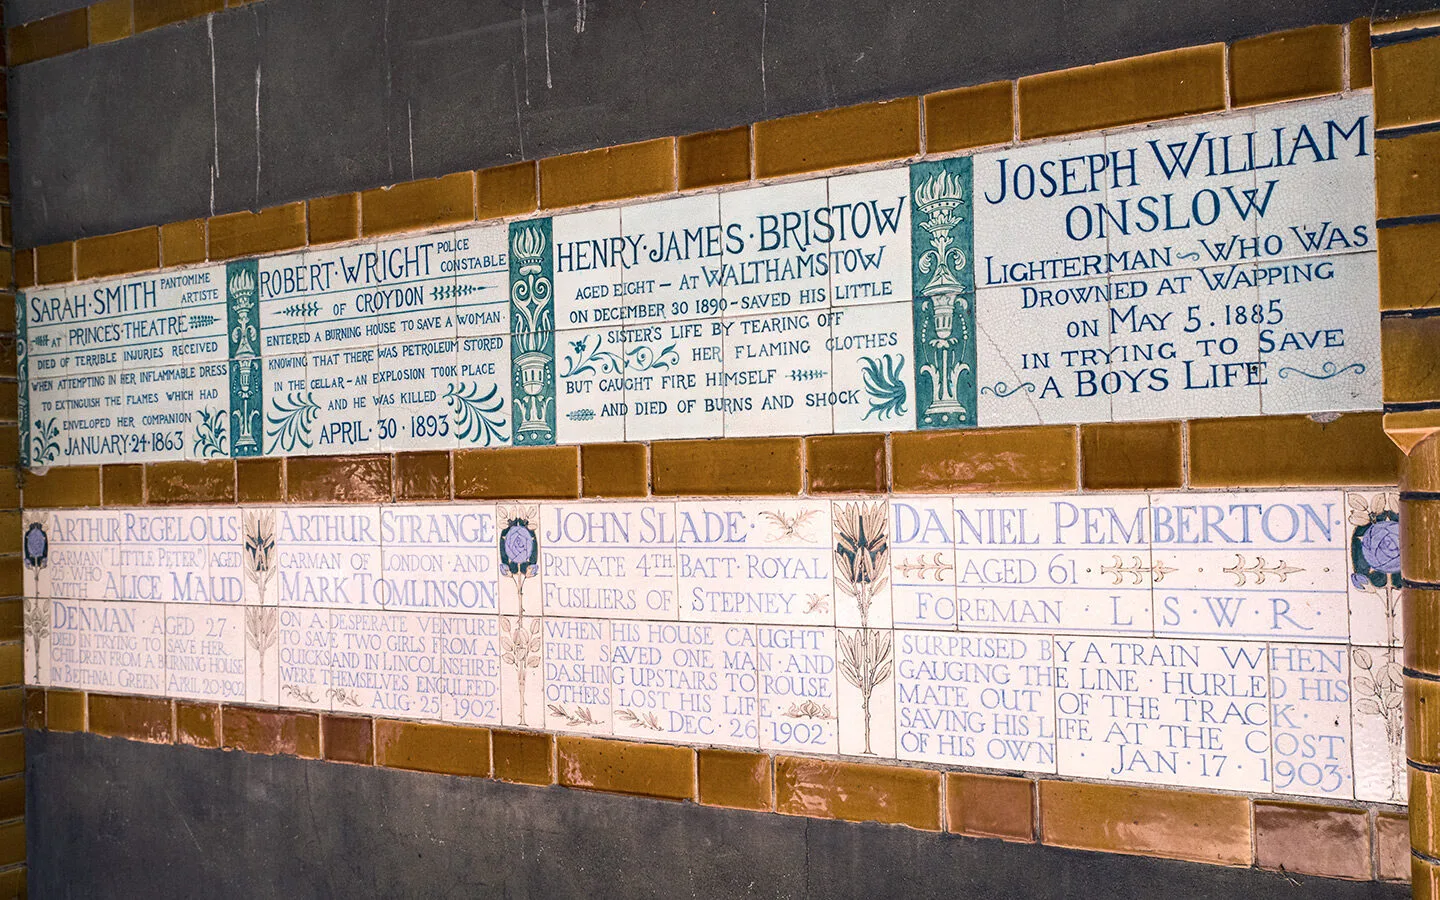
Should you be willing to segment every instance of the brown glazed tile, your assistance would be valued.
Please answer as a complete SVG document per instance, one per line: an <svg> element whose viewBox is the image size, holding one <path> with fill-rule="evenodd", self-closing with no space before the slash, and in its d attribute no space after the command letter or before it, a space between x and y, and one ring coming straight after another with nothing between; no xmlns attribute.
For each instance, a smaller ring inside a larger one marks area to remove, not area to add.
<svg viewBox="0 0 1440 900"><path fill-rule="evenodd" d="M327 715L321 717L323 756L325 760L371 765L375 762L375 752L372 719L363 717Z"/></svg>
<svg viewBox="0 0 1440 900"><path fill-rule="evenodd" d="M540 207L545 209L581 205L671 192L675 189L675 138L662 138L653 140L569 154L540 161Z"/></svg>
<svg viewBox="0 0 1440 900"><path fill-rule="evenodd" d="M733 128L683 136L678 139L679 188L683 190L744 182L750 179L750 126Z"/></svg>
<svg viewBox="0 0 1440 900"><path fill-rule="evenodd" d="M802 484L801 461L801 441L797 438L745 438L740 439L662 441L651 444L652 489L656 495L746 495L799 494Z"/></svg>
<svg viewBox="0 0 1440 900"><path fill-rule="evenodd" d="M23 624L22 599L17 598L0 600L0 641L11 642L20 642L24 637Z"/></svg>
<svg viewBox="0 0 1440 900"><path fill-rule="evenodd" d="M1440 11L1433 11L1404 15L1373 21L1371 27L1372 35L1389 34L1425 28L1440 27Z"/></svg>
<svg viewBox="0 0 1440 900"><path fill-rule="evenodd" d="M1037 426L986 430L899 433L892 435L892 481L895 492L1042 491L1069 491L1076 487L1077 468L1075 426Z"/></svg>
<svg viewBox="0 0 1440 900"><path fill-rule="evenodd" d="M775 808L777 812L801 816L898 824L929 831L941 831L940 801L941 772L893 766L853 763L806 757L777 756L775 760Z"/></svg>
<svg viewBox="0 0 1440 900"><path fill-rule="evenodd" d="M889 476L886 452L886 437L882 434L840 434L805 437L805 462L808 491L815 493L878 493L886 491L889 485Z"/></svg>
<svg viewBox="0 0 1440 900"><path fill-rule="evenodd" d="M360 236L360 193L349 193L307 200L308 239L311 245L353 240Z"/></svg>
<svg viewBox="0 0 1440 900"><path fill-rule="evenodd" d="M24 681L23 647L19 642L0 644L0 686L21 685Z"/></svg>
<svg viewBox="0 0 1440 900"><path fill-rule="evenodd" d="M18 731L0 735L0 777L18 774L24 771L25 764L24 741L24 733Z"/></svg>
<svg viewBox="0 0 1440 900"><path fill-rule="evenodd" d="M947 831L971 836L997 838L1014 841L1033 842L1035 838L1034 805L1034 784L1030 779L951 772L946 775L947 807Z"/></svg>
<svg viewBox="0 0 1440 900"><path fill-rule="evenodd" d="M307 240L306 211L304 202L295 202L254 212L244 211L211 217L208 221L208 255L211 260L224 260L304 247Z"/></svg>
<svg viewBox="0 0 1440 900"><path fill-rule="evenodd" d="M476 171L477 207L478 218L483 219L520 215L535 211L538 207L537 163L528 161Z"/></svg>
<svg viewBox="0 0 1440 900"><path fill-rule="evenodd" d="M0 509L17 509L21 508L20 491L20 482L24 474L21 469L0 470Z"/></svg>
<svg viewBox="0 0 1440 900"><path fill-rule="evenodd" d="M701 804L741 809L766 811L773 810L771 758L768 754L714 749L700 749L698 753L698 799Z"/></svg>
<svg viewBox="0 0 1440 900"><path fill-rule="evenodd" d="M558 783L568 787L679 800L694 798L696 770L695 751L689 747L638 743L598 738L556 735Z"/></svg>
<svg viewBox="0 0 1440 900"><path fill-rule="evenodd" d="M122 39L133 34L132 13L132 0L102 0L89 6L89 44L93 46Z"/></svg>
<svg viewBox="0 0 1440 900"><path fill-rule="evenodd" d="M207 257L206 219L194 219L160 226L160 247L162 264L167 267L203 262Z"/></svg>
<svg viewBox="0 0 1440 900"><path fill-rule="evenodd" d="M20 510L0 510L0 554L19 554L21 550L20 539L22 521Z"/></svg>
<svg viewBox="0 0 1440 900"><path fill-rule="evenodd" d="M6 559L0 559L0 596L19 596L23 594L23 570L19 556Z"/></svg>
<svg viewBox="0 0 1440 900"><path fill-rule="evenodd" d="M1072 848L1162 857L1239 866L1251 865L1251 815L1249 798L1117 785L1043 781L1039 782L1041 837L1043 843Z"/></svg>
<svg viewBox="0 0 1440 900"><path fill-rule="evenodd" d="M1370 22L1366 17L1353 20L1349 25L1348 36L1349 88L1360 89L1373 85Z"/></svg>
<svg viewBox="0 0 1440 900"><path fill-rule="evenodd" d="M649 471L646 445L637 443L614 443L610 444L588 444L581 447L582 497L645 497L649 491Z"/></svg>
<svg viewBox="0 0 1440 900"><path fill-rule="evenodd" d="M36 255L34 249L22 249L15 252L13 256L9 253L0 253L0 275L6 276L0 279L0 283L8 282L12 272L17 287L23 289L37 284L37 268Z"/></svg>
<svg viewBox="0 0 1440 900"><path fill-rule="evenodd" d="M172 743L172 701L163 698L89 694L88 731L99 735L155 743Z"/></svg>
<svg viewBox="0 0 1440 900"><path fill-rule="evenodd" d="M199 17L224 8L223 0L138 0L135 4L135 33L139 33L173 23Z"/></svg>
<svg viewBox="0 0 1440 900"><path fill-rule="evenodd" d="M411 181L389 187L364 191L361 195L361 230L366 235L381 235L473 221L475 217L475 184L473 172L466 171L435 178Z"/></svg>
<svg viewBox="0 0 1440 900"><path fill-rule="evenodd" d="M490 733L487 729L464 726L431 724L381 719L375 721L375 764L388 767L448 774L487 777L491 772Z"/></svg>
<svg viewBox="0 0 1440 900"><path fill-rule="evenodd" d="M236 459L237 501L241 503L253 503L282 502L285 497L284 479L285 475L285 460L280 458Z"/></svg>
<svg viewBox="0 0 1440 900"><path fill-rule="evenodd" d="M0 874L0 896L21 898L23 900L27 897L27 870L23 867L8 870Z"/></svg>
<svg viewBox="0 0 1440 900"><path fill-rule="evenodd" d="M12 336L2 336L0 340L0 377L7 378L16 378L17 368L18 363L16 338Z"/></svg>
<svg viewBox="0 0 1440 900"><path fill-rule="evenodd" d="M1226 106L1224 47L1220 44L1209 44L1021 78L1019 82L1020 137L1027 139L1182 116L1222 109Z"/></svg>
<svg viewBox="0 0 1440 900"><path fill-rule="evenodd" d="M287 491L290 502L388 502L392 495L392 477L389 456L383 455L326 457L292 457L287 460Z"/></svg>
<svg viewBox="0 0 1440 900"><path fill-rule="evenodd" d="M23 775L10 777L0 781L0 820L6 820L21 817L25 814L25 783Z"/></svg>
<svg viewBox="0 0 1440 900"><path fill-rule="evenodd" d="M1372 876L1369 814L1362 810L1289 803L1258 801L1254 805L1255 860L1258 867L1296 873L1352 879L1368 879Z"/></svg>
<svg viewBox="0 0 1440 900"><path fill-rule="evenodd" d="M1380 309L1385 310L1403 310L1440 307L1440 221L1384 228L1377 231L1380 293Z"/></svg>
<svg viewBox="0 0 1440 900"><path fill-rule="evenodd" d="M56 466L48 469L44 475L33 472L24 473L25 504L29 507L71 508L80 507L98 507L100 503L100 468L95 466Z"/></svg>
<svg viewBox="0 0 1440 900"><path fill-rule="evenodd" d="M579 451L575 446L555 446L457 450L454 454L454 488L456 499L563 499L579 497Z"/></svg>
<svg viewBox="0 0 1440 900"><path fill-rule="evenodd" d="M1175 488L1183 485L1182 426L1179 422L1154 422L1150 423L1102 423L1081 425L1081 485L1086 490Z"/></svg>
<svg viewBox="0 0 1440 900"><path fill-rule="evenodd" d="M25 728L33 730L45 730L47 726L46 708L47 704L46 690L42 688L23 688L23 723ZM5 694L7 701L13 692L8 690Z"/></svg>
<svg viewBox="0 0 1440 900"><path fill-rule="evenodd" d="M1413 900L1440 900L1440 867L1418 858L1412 855L1410 862Z"/></svg>
<svg viewBox="0 0 1440 900"><path fill-rule="evenodd" d="M1191 487L1338 485L1392 485L1397 482L1402 455L1385 434L1380 413L1351 413L1323 425L1304 415L1195 420L1189 422L1189 466Z"/></svg>
<svg viewBox="0 0 1440 900"><path fill-rule="evenodd" d="M8 62L12 67L82 49L88 45L87 10L83 8L40 19L8 29Z"/></svg>
<svg viewBox="0 0 1440 900"><path fill-rule="evenodd" d="M1234 106L1239 107L1340 92L1344 86L1344 28L1338 25L1318 25L1236 41L1230 48L1231 79L1230 84Z"/></svg>
<svg viewBox="0 0 1440 900"><path fill-rule="evenodd" d="M0 331L12 333L16 332L16 296L14 292L8 290L0 289Z"/></svg>
<svg viewBox="0 0 1440 900"><path fill-rule="evenodd" d="M319 716L314 713L289 712L252 707L225 705L221 712L221 730L224 748L259 754L298 756L313 759L320 758Z"/></svg>
<svg viewBox="0 0 1440 900"><path fill-rule="evenodd" d="M159 228L151 226L118 233L80 239L75 242L76 274L77 279L89 279L158 269L160 265Z"/></svg>
<svg viewBox="0 0 1440 900"><path fill-rule="evenodd" d="M925 95L924 100L925 111L926 153L936 153L962 150L1011 142L1014 134L1014 82L1002 81Z"/></svg>
<svg viewBox="0 0 1440 900"><path fill-rule="evenodd" d="M148 502L152 504L179 504L235 502L235 465L229 460L167 462L147 464L145 479L147 484Z"/></svg>
<svg viewBox="0 0 1440 900"><path fill-rule="evenodd" d="M18 384L14 382L0 382L0 420L7 421L16 421L18 417ZM9 306L13 309L13 299L0 294L0 311ZM6 331L4 323L0 321L0 332ZM13 346L15 342L7 340Z"/></svg>
<svg viewBox="0 0 1440 900"><path fill-rule="evenodd" d="M1387 813L1382 812L1377 815L1375 825L1375 838L1377 865L1376 878L1389 881L1404 881L1410 878L1409 862L1411 849L1408 819L1405 814Z"/></svg>
<svg viewBox="0 0 1440 900"><path fill-rule="evenodd" d="M62 243L46 245L35 249L35 276L38 284L45 285L74 281L74 242L64 242Z"/></svg>
<svg viewBox="0 0 1440 900"><path fill-rule="evenodd" d="M1440 682L1406 676L1404 680L1404 711L1407 758L1412 761L1431 766L1440 765Z"/></svg>
<svg viewBox="0 0 1440 900"><path fill-rule="evenodd" d="M1400 485L1402 491L1425 491L1440 492L1440 430L1411 447L1403 469Z"/></svg>
<svg viewBox="0 0 1440 900"><path fill-rule="evenodd" d="M1408 788L1408 812L1409 816L1408 843L1422 852L1432 856L1440 856L1436 851L1440 849L1440 774L1410 767L1407 772Z"/></svg>
<svg viewBox="0 0 1440 900"><path fill-rule="evenodd" d="M7 247L13 247L13 225L9 205L0 207L0 245ZM0 138L4 140L3 151L8 157L8 120L3 120L6 124L0 127Z"/></svg>
<svg viewBox="0 0 1440 900"><path fill-rule="evenodd" d="M1409 580L1434 584L1440 582L1440 500L1402 500L1400 514L1402 534L1401 564L1403 576Z"/></svg>
<svg viewBox="0 0 1440 900"><path fill-rule="evenodd" d="M765 178L913 157L920 153L920 97L908 97L810 113L757 123L754 127L754 146L756 177Z"/></svg>
<svg viewBox="0 0 1440 900"><path fill-rule="evenodd" d="M176 719L175 741L178 744L213 749L221 747L221 712L219 704L181 701L177 700L175 705Z"/></svg>
<svg viewBox="0 0 1440 900"><path fill-rule="evenodd" d="M101 471L102 487L102 498L105 506L138 506L144 503L144 466L140 464L113 464L103 466Z"/></svg>
<svg viewBox="0 0 1440 900"><path fill-rule="evenodd" d="M1413 670L1440 677L1440 591L1405 587L1402 591L1402 614L1404 625L1404 665Z"/></svg>
<svg viewBox="0 0 1440 900"><path fill-rule="evenodd" d="M1400 317L1383 318L1381 322L1381 344L1383 395L1386 403L1440 402L1440 315L1420 318Z"/></svg>
<svg viewBox="0 0 1440 900"><path fill-rule="evenodd" d="M6 730L27 727L24 695L25 689L19 686L0 689L0 730ZM44 707L44 701L39 699L37 713L43 727Z"/></svg>
<svg viewBox="0 0 1440 900"><path fill-rule="evenodd" d="M1383 423L1386 434L1400 447L1407 452L1413 452L1416 447L1422 446L1432 439L1440 440L1440 407L1424 409L1388 412L1383 414Z"/></svg>
<svg viewBox="0 0 1440 900"><path fill-rule="evenodd" d="M1400 138L1389 138L1376 141L1376 202L1377 218L1384 219L1398 217L1427 215L1440 213L1440 130L1413 134Z"/></svg>
<svg viewBox="0 0 1440 900"><path fill-rule="evenodd" d="M502 781L538 785L551 785L555 780L553 752L554 748L554 739L552 735L542 733L495 730L492 734L492 749L494 760L494 777Z"/></svg>
<svg viewBox="0 0 1440 900"><path fill-rule="evenodd" d="M451 495L450 468L450 454L446 451L398 452L395 457L395 499L404 501L423 500L448 500Z"/></svg>
<svg viewBox="0 0 1440 900"><path fill-rule="evenodd" d="M86 731L86 720L87 706L85 694L81 692L50 689L46 693L46 726L50 731L81 732Z"/></svg>
<svg viewBox="0 0 1440 900"><path fill-rule="evenodd" d="M1433 80L1434 73L1440 70L1440 35L1419 40L1398 43L1376 48L1372 53L1376 81L1375 94L1375 124L1377 128L1391 128L1430 123L1440 120L1440 93Z"/></svg>
<svg viewBox="0 0 1440 900"><path fill-rule="evenodd" d="M26 862L26 836L25 823L22 819L0 827L0 865L12 865Z"/></svg>

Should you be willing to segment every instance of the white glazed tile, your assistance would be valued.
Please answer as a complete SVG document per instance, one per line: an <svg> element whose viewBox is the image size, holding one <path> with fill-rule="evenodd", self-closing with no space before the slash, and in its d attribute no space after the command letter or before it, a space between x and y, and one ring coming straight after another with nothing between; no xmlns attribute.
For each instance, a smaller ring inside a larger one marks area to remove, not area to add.
<svg viewBox="0 0 1440 900"><path fill-rule="evenodd" d="M954 501L955 572L957 621L961 631L1020 631L1046 633L1152 633L1151 586L1158 573L1151 560L1147 522L1149 510L1146 495L1115 494L1102 497L957 497Z"/></svg>
<svg viewBox="0 0 1440 900"><path fill-rule="evenodd" d="M555 402L558 443L618 442L624 440L626 413L624 328L610 327L555 332L556 373Z"/></svg>
<svg viewBox="0 0 1440 900"><path fill-rule="evenodd" d="M447 449L457 446L457 428L452 416L455 375L457 371L458 341L453 336L402 344L383 344L379 347L370 386L363 391L363 398L373 411L376 423L375 441L384 450ZM504 400L498 397L490 404L497 406Z"/></svg>
<svg viewBox="0 0 1440 900"><path fill-rule="evenodd" d="M457 337L506 334L510 331L508 250L506 245L508 230L506 225L487 225L455 232L441 241L453 246L454 292L454 312Z"/></svg>
<svg viewBox="0 0 1440 900"><path fill-rule="evenodd" d="M1324 646L1272 644L1269 649L1272 755L1272 790L1278 793L1353 798L1355 785L1352 768L1349 651L1344 645Z"/></svg>
<svg viewBox="0 0 1440 900"><path fill-rule="evenodd" d="M443 695L443 720L494 726L501 723L501 655L498 617L493 615L463 615L445 614L431 617L430 637L439 649L444 675L436 682ZM420 690L427 693L437 689L425 675L417 679Z"/></svg>
<svg viewBox="0 0 1440 900"><path fill-rule="evenodd" d="M328 668L305 656L314 648L303 648L303 641L295 639L295 632L300 630L305 619L315 612L310 610L283 610L273 605L247 605L242 607L243 615L246 685L245 700L249 704L268 705L284 704L280 694L281 642L282 616L284 626L292 632L288 641L291 651L285 659L293 681L298 681L294 668L298 666L304 670L317 669L328 672Z"/></svg>
<svg viewBox="0 0 1440 900"><path fill-rule="evenodd" d="M57 453L49 461L68 465L118 463L133 457L144 459L149 453L149 445L140 443L145 431L128 408L127 399L138 379L136 373L113 370L76 371L72 368L66 371L62 358L62 374L58 381L58 388L64 394L56 401L60 411L43 430L32 433L32 461L46 459L52 444ZM83 358L86 354L73 354L71 361ZM169 458L183 458L183 451ZM37 419L32 426L38 428L41 424Z"/></svg>
<svg viewBox="0 0 1440 900"><path fill-rule="evenodd" d="M998 150L974 155L971 197L974 219L974 258L975 286L979 289L1017 283L1035 283L1106 275L1103 259L1108 245L1095 228L1078 229L1076 238L1067 230L1067 215L1072 208L1104 202L1115 177L1106 148L1106 137L1096 137ZM1090 160L1104 161L1107 167L1091 176Z"/></svg>
<svg viewBox="0 0 1440 900"><path fill-rule="evenodd" d="M225 515L223 510L191 509L155 510L121 510L121 596L115 599L173 603L239 603L239 581L230 581L211 586L209 560L211 546L236 545L238 537L233 518Z"/></svg>
<svg viewBox="0 0 1440 900"><path fill-rule="evenodd" d="M373 401L374 379L378 370L378 348L371 346L348 349L338 349L308 354L306 360L307 388L299 415L304 417L303 404L309 403L312 442L306 451L316 454L346 454L381 449L377 409Z"/></svg>
<svg viewBox="0 0 1440 900"><path fill-rule="evenodd" d="M544 578L541 535L541 506L537 503L513 503L496 506L496 526L499 541L498 562L499 582L498 587L499 611L504 615L538 616L542 609L543 586Z"/></svg>
<svg viewBox="0 0 1440 900"><path fill-rule="evenodd" d="M757 626L759 674L759 744L761 749L814 753L838 753L838 719L835 629L830 627L770 626Z"/></svg>
<svg viewBox="0 0 1440 900"><path fill-rule="evenodd" d="M888 628L842 628L836 628L837 697L839 720L838 749L841 754L896 758L896 707L895 648L896 632Z"/></svg>
<svg viewBox="0 0 1440 900"><path fill-rule="evenodd" d="M1286 164L1256 172L1261 186L1276 179L1277 183L1260 227L1267 257L1291 257L1373 250L1375 229L1374 127L1373 98L1369 92L1258 109L1255 115L1256 142L1265 148L1256 154L1265 162L1278 160ZM1277 139L1281 152L1276 155Z"/></svg>
<svg viewBox="0 0 1440 900"><path fill-rule="evenodd" d="M908 302L912 292L911 244L910 175L908 167L897 166L877 171L830 177L828 181L828 214L825 226L819 229L821 236L834 232L826 245L829 255L831 302L834 307L880 304L901 300Z"/></svg>
<svg viewBox="0 0 1440 900"><path fill-rule="evenodd" d="M229 458L229 367L221 361L195 364L179 363L159 368L128 369L121 374L123 407L116 411L115 424L129 435L125 456L130 462L194 459Z"/></svg>
<svg viewBox="0 0 1440 900"><path fill-rule="evenodd" d="M725 192L720 195L720 215L726 238L722 284L726 316L753 316L767 312L790 312L828 308L830 287L827 238L835 236L819 224L814 212L828 207L827 179L810 180Z"/></svg>
<svg viewBox="0 0 1440 900"><path fill-rule="evenodd" d="M25 360L27 382L26 389L29 405L29 431L18 436L29 452L31 466L39 466L58 461L63 448L59 439L63 418L68 415L68 376L58 371L58 359L37 359L32 357Z"/></svg>
<svg viewBox="0 0 1440 900"><path fill-rule="evenodd" d="M376 603L384 608L453 613L495 613L498 609L497 574L499 557L494 506L453 504L441 506L384 506L379 509L379 533L381 545L381 578L376 590Z"/></svg>
<svg viewBox="0 0 1440 900"><path fill-rule="evenodd" d="M915 392L913 322L910 302L875 304L836 310L831 313L832 384L834 399L832 406L832 428L836 433L872 431L882 429L911 430L915 420Z"/></svg>
<svg viewBox="0 0 1440 900"><path fill-rule="evenodd" d="M1399 646L1403 644L1403 618L1401 611L1399 518L1399 495L1394 491L1346 492L1348 584L1351 643L1373 646Z"/></svg>
<svg viewBox="0 0 1440 900"><path fill-rule="evenodd" d="M25 597L46 597L70 600L95 599L121 599L123 562L120 516L118 512L91 510L26 510L23 515L26 542L34 556L37 548L44 547L44 566L25 565L23 588Z"/></svg>
<svg viewBox="0 0 1440 900"><path fill-rule="evenodd" d="M278 583L277 603L286 607L378 608L381 595L377 588L381 567L379 509L375 507L319 507L283 506L278 509L277 533Z"/></svg>
<svg viewBox="0 0 1440 900"><path fill-rule="evenodd" d="M612 697L609 624L604 621L548 617L543 620L544 682L545 726L551 730L592 734L611 734Z"/></svg>
<svg viewBox="0 0 1440 900"><path fill-rule="evenodd" d="M376 247L373 270L366 269L371 283L354 295L354 302L359 314L373 316L372 328L377 344L452 340L456 338L454 277L455 240L448 234L429 234L379 242Z"/></svg>
<svg viewBox="0 0 1440 900"><path fill-rule="evenodd" d="M28 686L44 687L50 684L53 672L52 651L52 627L54 620L54 602L50 598L36 597L23 598L22 614L23 628L22 654L24 677L24 683ZM72 646L76 643L72 636L70 642Z"/></svg>
<svg viewBox="0 0 1440 900"><path fill-rule="evenodd" d="M836 624L849 627L888 628L892 627L892 589L889 564L893 553L890 513L886 499L882 497L831 501L833 588Z"/></svg>
<svg viewBox="0 0 1440 900"><path fill-rule="evenodd" d="M50 674L49 685L105 693L165 695L165 608L162 604L109 601L82 601L56 600L52 603Z"/></svg>
<svg viewBox="0 0 1440 900"><path fill-rule="evenodd" d="M834 620L830 537L831 529L829 501L776 499L763 501L685 501L677 503L677 561L681 620L765 624L832 624Z"/></svg>
<svg viewBox="0 0 1440 900"><path fill-rule="evenodd" d="M725 381L723 365L725 323L714 317L696 321L670 322L626 330L625 438L630 441L660 439L717 437L723 434Z"/></svg>
<svg viewBox="0 0 1440 900"><path fill-rule="evenodd" d="M377 343L374 311L363 309L358 297L383 281L375 243L366 244L296 253L260 259L259 264L259 307L262 355L268 356L374 347Z"/></svg>
<svg viewBox="0 0 1440 900"><path fill-rule="evenodd" d="M831 312L809 309L745 317L728 317L723 320L725 437L828 433L832 431L833 409L841 399L832 389L832 355L829 348Z"/></svg>
<svg viewBox="0 0 1440 900"><path fill-rule="evenodd" d="M440 648L430 638L440 614L374 610L363 612L327 612L335 641L334 662L331 673L332 704L335 711L401 718L440 719L442 695L440 676L442 668Z"/></svg>
<svg viewBox="0 0 1440 900"><path fill-rule="evenodd" d="M238 560L230 556L216 557L225 552L218 549L212 559L212 566L227 574L238 568L242 583L243 604L257 606L277 606L281 587L279 576L280 563L279 548L279 510L275 508L248 508L239 511L240 538L238 548Z"/></svg>
<svg viewBox="0 0 1440 900"><path fill-rule="evenodd" d="M1297 491L1280 493L1151 495L1155 571L1166 568L1162 581L1157 581L1154 599L1156 635L1314 642L1344 642L1349 634L1347 591L1349 568L1346 558L1347 529L1344 498L1339 491Z"/></svg>
<svg viewBox="0 0 1440 900"><path fill-rule="evenodd" d="M245 609L236 605L223 607L172 603L165 606L165 661L166 681L163 695L220 702L245 702L247 698Z"/></svg>
<svg viewBox="0 0 1440 900"><path fill-rule="evenodd" d="M277 705L327 711L333 708L334 697L332 681L340 639L332 625L330 611L324 609L280 607L279 612L275 657L278 661L275 674L259 684L262 700L274 685Z"/></svg>
<svg viewBox="0 0 1440 900"><path fill-rule="evenodd" d="M1266 318L1260 329L1260 349L1265 365L1265 380L1260 389L1264 414L1307 413L1352 410L1378 410L1381 406L1380 331L1377 253L1363 253L1322 257L1309 257L1263 267L1274 273L1262 289Z"/></svg>
<svg viewBox="0 0 1440 900"><path fill-rule="evenodd" d="M642 621L611 621L610 671L613 688L613 731L616 735L651 740L695 742L754 748L758 746L757 672L758 660L754 626Z"/></svg>
<svg viewBox="0 0 1440 900"><path fill-rule="evenodd" d="M453 374L435 386L442 391L451 421L450 427L457 447L509 446L513 435L514 415L511 374L511 337L507 334L461 336L458 340L457 364Z"/></svg>
<svg viewBox="0 0 1440 900"><path fill-rule="evenodd" d="M898 754L901 759L962 764L987 768L1047 772L1056 772L1054 688L1051 681L1054 646L1051 637L1038 635L975 635L896 631L896 719Z"/></svg>
<svg viewBox="0 0 1440 900"><path fill-rule="evenodd" d="M610 287L610 302L642 313L625 318L631 324L670 322L719 316L723 307L722 286L726 240L720 224L720 194L707 193L626 206L619 211L624 238L638 242L638 262Z"/></svg>
<svg viewBox="0 0 1440 900"><path fill-rule="evenodd" d="M677 611L676 591L675 508L671 502L546 504L541 507L542 565L544 570L543 607L544 615L615 619L676 619Z"/></svg>
<svg viewBox="0 0 1440 900"><path fill-rule="evenodd" d="M500 659L501 711L503 724L543 728L546 720L544 705L545 692L543 662L543 620L537 616L513 616L501 615L498 622Z"/></svg>
<svg viewBox="0 0 1440 900"><path fill-rule="evenodd" d="M1407 797L1407 768L1406 764L1402 661L1400 652L1397 648L1358 647L1350 648L1350 691L1352 715L1352 744L1354 752L1355 796L1357 800L1404 803Z"/></svg>
<svg viewBox="0 0 1440 900"><path fill-rule="evenodd" d="M580 328L619 324L625 320L625 300L614 296L613 287L616 282L623 282L628 272L635 270L641 259L637 240L627 241L621 231L621 211L615 207L556 216L551 219L554 255L555 322L558 328Z"/></svg>
<svg viewBox="0 0 1440 900"><path fill-rule="evenodd" d="M889 502L893 542L891 550L891 570L893 617L896 627L952 630L956 629L954 518L953 502L950 498L892 497Z"/></svg>
<svg viewBox="0 0 1440 900"><path fill-rule="evenodd" d="M1195 642L1137 638L1096 638L1083 636L1055 638L1055 685L1058 774L1112 780L1248 791L1268 791L1270 758L1270 711L1266 644L1233 641Z"/></svg>
<svg viewBox="0 0 1440 900"><path fill-rule="evenodd" d="M307 366L307 356L303 354L265 356L261 361L261 377L263 396L263 422L257 423L257 430L263 429L265 455L302 455L316 444L315 424L319 410L311 397Z"/></svg>

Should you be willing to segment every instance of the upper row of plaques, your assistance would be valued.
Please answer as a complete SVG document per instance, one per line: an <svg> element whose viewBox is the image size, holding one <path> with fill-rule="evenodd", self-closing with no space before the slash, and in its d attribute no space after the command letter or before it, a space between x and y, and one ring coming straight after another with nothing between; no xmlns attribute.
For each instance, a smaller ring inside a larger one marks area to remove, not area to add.
<svg viewBox="0 0 1440 900"><path fill-rule="evenodd" d="M1375 246L1372 97L1362 93L856 173L656 201L33 291L19 297L22 461L30 467L65 464L705 437L924 429L1367 410L1380 408L1378 285Z"/></svg>

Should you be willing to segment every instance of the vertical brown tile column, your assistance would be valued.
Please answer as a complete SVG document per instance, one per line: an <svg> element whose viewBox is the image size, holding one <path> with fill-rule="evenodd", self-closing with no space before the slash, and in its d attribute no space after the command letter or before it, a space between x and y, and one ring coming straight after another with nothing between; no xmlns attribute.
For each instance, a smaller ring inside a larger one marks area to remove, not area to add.
<svg viewBox="0 0 1440 900"><path fill-rule="evenodd" d="M1440 17L1430 13L1375 24L1372 28L1372 61L1375 93L1377 232L1379 254L1382 356L1386 432L1407 453L1401 480L1401 559L1404 605L1405 714L1414 897L1426 900L1440 898L1440 753L1440 561L1440 85L1434 77L1440 66Z"/></svg>

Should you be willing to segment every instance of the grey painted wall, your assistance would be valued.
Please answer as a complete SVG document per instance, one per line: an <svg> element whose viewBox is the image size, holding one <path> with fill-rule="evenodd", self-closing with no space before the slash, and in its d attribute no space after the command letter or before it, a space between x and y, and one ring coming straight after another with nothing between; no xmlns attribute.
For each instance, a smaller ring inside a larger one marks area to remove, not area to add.
<svg viewBox="0 0 1440 900"><path fill-rule="evenodd" d="M29 732L25 743L30 892L37 898L298 897L447 897L558 900L749 897L830 900L1045 898L1303 898L1307 900L1400 900L1409 887L1285 876L1275 873L949 837L896 827L826 822L552 788L521 787L481 780L105 739L91 735Z"/></svg>
<svg viewBox="0 0 1440 900"><path fill-rule="evenodd" d="M9 77L15 238L26 246L282 202L634 140L726 127L776 116L993 80L1164 49L1435 5L1433 0L1018 0L964 3L953 0L727 0L713 3L576 0L268 0L11 70ZM75 4L75 0L5 0L10 23Z"/></svg>

